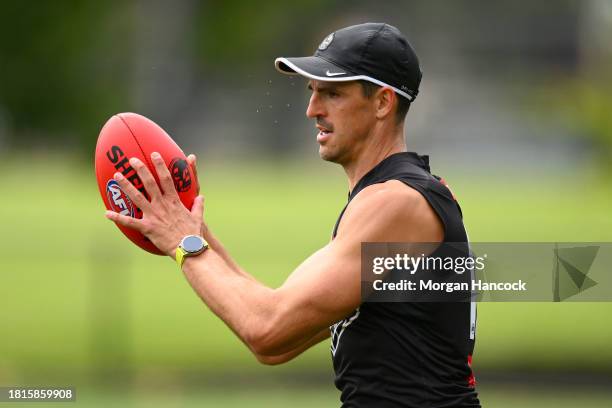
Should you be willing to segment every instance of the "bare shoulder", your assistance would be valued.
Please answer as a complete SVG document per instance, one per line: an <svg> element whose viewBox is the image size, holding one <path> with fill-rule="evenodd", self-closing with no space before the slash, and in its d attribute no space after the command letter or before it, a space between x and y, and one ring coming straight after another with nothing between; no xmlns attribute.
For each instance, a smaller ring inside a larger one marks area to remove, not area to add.
<svg viewBox="0 0 612 408"><path fill-rule="evenodd" d="M342 235L361 236L363 241L400 242L441 242L444 237L444 227L439 217L423 195L403 182L396 180L390 180L383 183L375 184L367 187L356 195L347 208L339 228L338 238Z"/></svg>

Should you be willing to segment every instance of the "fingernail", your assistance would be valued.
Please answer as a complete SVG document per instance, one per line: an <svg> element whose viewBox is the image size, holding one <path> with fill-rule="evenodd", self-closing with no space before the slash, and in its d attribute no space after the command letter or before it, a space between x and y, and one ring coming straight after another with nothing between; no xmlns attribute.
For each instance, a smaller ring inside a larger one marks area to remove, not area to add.
<svg viewBox="0 0 612 408"><path fill-rule="evenodd" d="M151 155L151 156L153 159L157 159L161 158L161 155L157 152L153 152Z"/></svg>
<svg viewBox="0 0 612 408"><path fill-rule="evenodd" d="M140 160L136 158L130 158L129 162L132 166L136 166L137 165L140 163Z"/></svg>
<svg viewBox="0 0 612 408"><path fill-rule="evenodd" d="M114 212L113 212L109 210L108 210L104 212L106 213L105 214L106 218L110 219L114 216Z"/></svg>
<svg viewBox="0 0 612 408"><path fill-rule="evenodd" d="M123 179L125 177L120 173L118 172L114 174L114 179L119 180Z"/></svg>

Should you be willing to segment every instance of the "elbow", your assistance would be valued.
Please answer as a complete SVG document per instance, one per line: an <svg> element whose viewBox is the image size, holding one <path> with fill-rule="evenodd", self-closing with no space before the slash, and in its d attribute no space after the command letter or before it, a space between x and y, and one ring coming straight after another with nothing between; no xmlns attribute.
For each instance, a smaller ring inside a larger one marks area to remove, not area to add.
<svg viewBox="0 0 612 408"><path fill-rule="evenodd" d="M294 343L299 339L299 334L300 322L296 320L294 309L290 307L289 302L283 301L275 291L270 297L270 307L254 316L250 320L246 334L243 338L248 347L255 355L260 363L267 365L275 365L284 363L290 359L281 357L285 355L295 347Z"/></svg>
<svg viewBox="0 0 612 408"><path fill-rule="evenodd" d="M284 363L289 360L287 359L282 357L284 356L272 356L262 355L255 353L254 352L255 358L256 356L257 361L263 365L272 366L279 365Z"/></svg>
<svg viewBox="0 0 612 408"><path fill-rule="evenodd" d="M264 325L266 326L260 327L251 334L246 340L248 346L262 364L273 365L267 362L271 359L270 358L281 353L281 343L278 337L278 332L268 325Z"/></svg>
<svg viewBox="0 0 612 408"><path fill-rule="evenodd" d="M278 356L288 351L288 337L290 331L284 323L282 314L278 309L274 316L268 316L252 326L250 333L245 338L247 344L251 351L257 356L264 356L266 362L259 360L265 364L270 364L265 357Z"/></svg>

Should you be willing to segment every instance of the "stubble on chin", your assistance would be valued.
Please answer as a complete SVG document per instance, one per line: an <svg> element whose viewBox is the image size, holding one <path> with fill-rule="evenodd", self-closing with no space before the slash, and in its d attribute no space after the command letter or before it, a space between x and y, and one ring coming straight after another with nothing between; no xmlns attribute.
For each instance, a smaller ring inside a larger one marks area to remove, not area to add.
<svg viewBox="0 0 612 408"><path fill-rule="evenodd" d="M333 150L328 148L320 147L319 150L319 154L321 159L325 161L338 164L342 164L342 152L338 150Z"/></svg>
<svg viewBox="0 0 612 408"><path fill-rule="evenodd" d="M327 154L325 152L321 152L320 150L319 155L322 160L330 162L334 162L333 159L333 157L331 157Z"/></svg>

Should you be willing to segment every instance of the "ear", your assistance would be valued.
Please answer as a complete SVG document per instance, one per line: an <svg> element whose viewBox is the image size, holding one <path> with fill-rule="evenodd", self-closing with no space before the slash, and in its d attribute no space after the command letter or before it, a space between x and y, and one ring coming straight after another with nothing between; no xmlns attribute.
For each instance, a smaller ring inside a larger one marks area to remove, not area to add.
<svg viewBox="0 0 612 408"><path fill-rule="evenodd" d="M397 103L397 97L395 93L391 88L385 87L381 87L378 91L376 95L376 116L378 120L383 119L393 114L394 105Z"/></svg>

